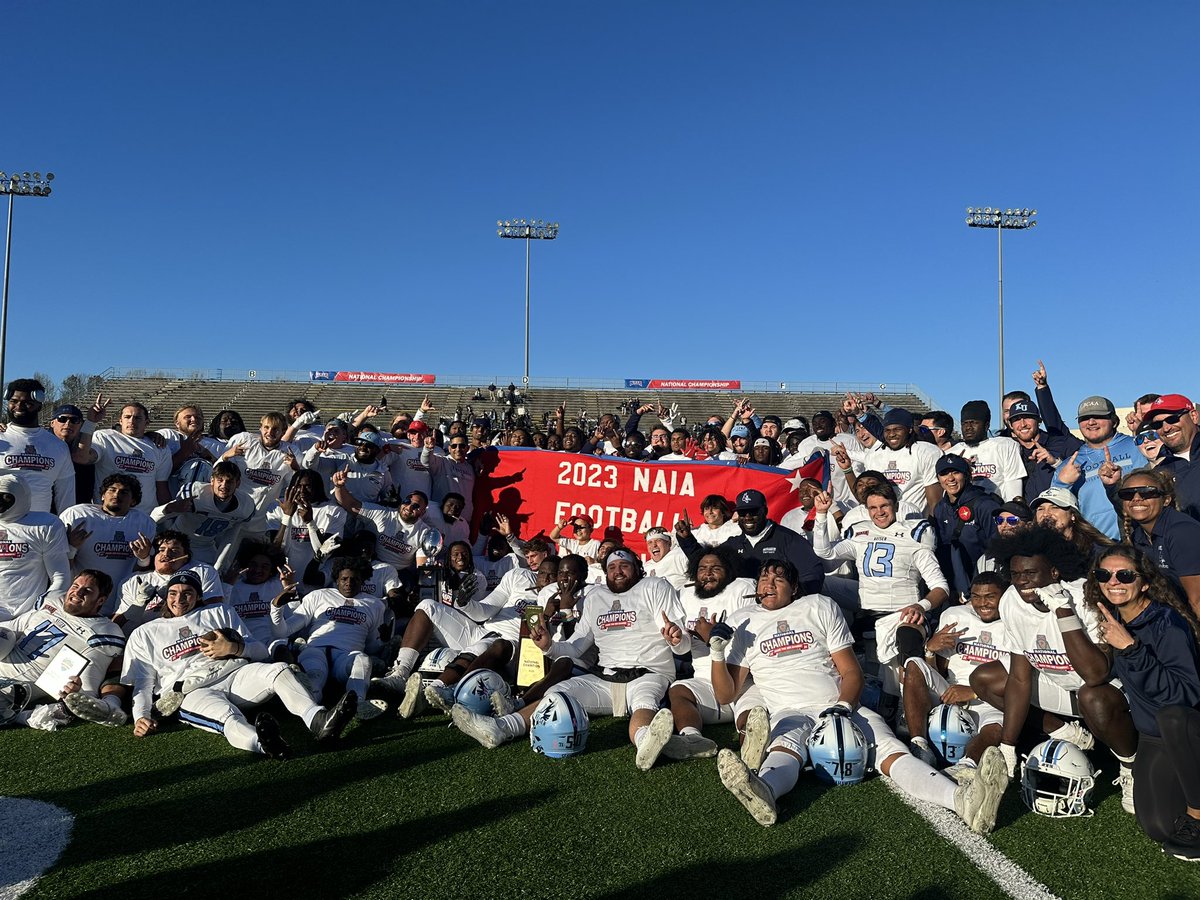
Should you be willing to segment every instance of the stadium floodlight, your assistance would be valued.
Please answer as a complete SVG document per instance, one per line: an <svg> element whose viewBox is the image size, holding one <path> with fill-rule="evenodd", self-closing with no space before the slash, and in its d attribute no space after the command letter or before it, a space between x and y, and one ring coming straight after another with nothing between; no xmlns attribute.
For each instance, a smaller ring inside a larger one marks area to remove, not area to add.
<svg viewBox="0 0 1200 900"><path fill-rule="evenodd" d="M13 210L13 204L15 196L35 196L46 197L51 194L50 182L54 180L54 173L46 172L44 179L39 172L10 173L0 172L0 195L9 195L3 276L2 295L0 295L0 390L5 383L4 379L6 348L6 340Z"/></svg>
<svg viewBox="0 0 1200 900"><path fill-rule="evenodd" d="M1005 229L1014 230L1023 230L1036 227L1037 209L1019 208L1002 210L998 207L968 207L966 223L969 227L980 228L995 228L997 233L998 269L998 358L999 380L999 401L998 412L1002 417L1003 407L1003 398L1005 394L1003 276L1002 234Z"/></svg>
<svg viewBox="0 0 1200 900"><path fill-rule="evenodd" d="M529 221L520 219L497 221L497 233L501 238L525 240L526 245L525 264L525 336L523 385L528 389L529 381L530 335L530 248L532 240L553 240L558 237L559 223L549 223L536 219Z"/></svg>

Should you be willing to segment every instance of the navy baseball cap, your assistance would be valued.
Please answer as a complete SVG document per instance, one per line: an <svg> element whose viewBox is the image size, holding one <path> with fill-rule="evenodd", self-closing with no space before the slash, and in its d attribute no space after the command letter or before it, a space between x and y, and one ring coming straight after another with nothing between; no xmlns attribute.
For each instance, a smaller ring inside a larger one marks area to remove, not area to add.
<svg viewBox="0 0 1200 900"><path fill-rule="evenodd" d="M82 419L84 416L83 412L76 406L71 404L63 404L56 407L52 413L52 418L57 418L60 416L72 416Z"/></svg>
<svg viewBox="0 0 1200 900"><path fill-rule="evenodd" d="M971 473L971 466L968 460L961 456L956 454L946 454L938 459L935 467L937 476L950 471L958 472L969 476Z"/></svg>
<svg viewBox="0 0 1200 900"><path fill-rule="evenodd" d="M1036 404L1029 400L1017 400L1009 406L1009 422L1022 418L1033 418L1041 420L1040 412Z"/></svg>
<svg viewBox="0 0 1200 900"><path fill-rule="evenodd" d="M760 491L753 489L742 490L737 496L735 508L738 511L757 509L765 509L767 505L765 497Z"/></svg>

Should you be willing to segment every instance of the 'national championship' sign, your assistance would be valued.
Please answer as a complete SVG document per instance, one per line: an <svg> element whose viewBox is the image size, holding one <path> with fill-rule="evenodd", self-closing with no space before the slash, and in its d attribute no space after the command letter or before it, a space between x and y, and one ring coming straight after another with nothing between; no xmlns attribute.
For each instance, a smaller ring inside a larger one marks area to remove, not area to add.
<svg viewBox="0 0 1200 900"><path fill-rule="evenodd" d="M625 379L625 388L630 389L671 390L725 390L736 391L741 389L741 380L719 380L703 379L699 380L677 379Z"/></svg>
<svg viewBox="0 0 1200 900"><path fill-rule="evenodd" d="M567 516L586 514L596 523L598 539L607 529L617 529L628 547L644 555L643 531L656 526L671 530L686 510L694 526L703 522L699 504L710 493L726 497L732 506L738 492L752 487L765 495L771 520L778 521L786 512L799 506L798 487L803 475L798 471L723 461L698 462L641 462L610 456L597 457L520 448L495 448L485 451L476 485L476 517L488 509L509 516L514 530L524 539L550 531Z"/></svg>
<svg viewBox="0 0 1200 900"><path fill-rule="evenodd" d="M435 384L435 375L431 374L387 373L355 371L310 370L310 381L338 382L372 384Z"/></svg>

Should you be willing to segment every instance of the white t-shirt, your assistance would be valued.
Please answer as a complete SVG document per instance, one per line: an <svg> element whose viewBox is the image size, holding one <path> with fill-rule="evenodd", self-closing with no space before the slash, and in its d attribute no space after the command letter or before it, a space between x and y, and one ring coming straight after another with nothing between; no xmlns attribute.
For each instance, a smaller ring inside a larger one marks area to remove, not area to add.
<svg viewBox="0 0 1200 900"><path fill-rule="evenodd" d="M141 624L159 617L163 611L167 584L172 576L149 571L135 574L126 580L121 590L119 602L116 606L116 616L123 616L125 620L124 630L127 635ZM224 601L229 589L220 579L215 569L207 564L190 561L181 571L192 571L200 578L202 602ZM144 584L152 584L156 589L156 595L143 607L134 602L139 588ZM114 602L111 596L105 614Z"/></svg>
<svg viewBox="0 0 1200 900"><path fill-rule="evenodd" d="M297 459L301 454L294 445L284 442L272 449L266 449L258 433L243 432L232 437L228 442L227 450L240 446L245 447L245 454L228 457L242 470L241 489L249 493L260 515L253 520L250 529L265 530L265 512L270 503L278 499L293 472L286 454L290 451Z"/></svg>
<svg viewBox="0 0 1200 900"><path fill-rule="evenodd" d="M961 456L972 463L972 483L986 491L992 492L1006 501L1021 497L1026 471L1017 442L1008 437L990 437L973 447L962 441L952 446L950 452Z"/></svg>
<svg viewBox="0 0 1200 900"><path fill-rule="evenodd" d="M236 548L241 529L256 516L256 507L250 495L239 488L235 493L235 503L230 510L219 509L211 484L193 484L190 491L193 508L191 512L167 513L165 504L154 509L152 516L157 522L173 523L170 527L188 535L193 560L216 566L222 553L231 552ZM220 568L225 565L225 560L221 560Z"/></svg>
<svg viewBox="0 0 1200 900"><path fill-rule="evenodd" d="M689 561L687 556L678 546L673 543L670 549L661 560L656 562L651 558L644 560L643 567L645 575L665 578L677 591L682 589L687 580L687 573Z"/></svg>
<svg viewBox="0 0 1200 900"><path fill-rule="evenodd" d="M735 537L741 534L741 529L737 522L731 519L714 529L705 522L693 526L693 535L701 545L711 547L719 546L730 538Z"/></svg>
<svg viewBox="0 0 1200 900"><path fill-rule="evenodd" d="M286 528L283 547L289 565L301 581L305 570L316 554L307 527L297 511L287 518L280 507L274 506L268 514L267 519L270 529ZM336 503L328 502L312 507L312 520L319 536L343 535L347 521L347 512Z"/></svg>
<svg viewBox="0 0 1200 900"><path fill-rule="evenodd" d="M312 592L297 604L285 604L281 607L272 606L270 612L275 637L281 639L302 631L306 633L309 648L328 648L346 651L371 651L380 645L379 629L385 618L387 607L380 599L361 593L352 598L344 597L336 588L325 588Z"/></svg>
<svg viewBox="0 0 1200 900"><path fill-rule="evenodd" d="M1000 613L1008 639L1008 649L1014 654L1023 654L1038 674L1067 691L1079 690L1083 683L1066 654L1064 638L1058 627L1056 614L1052 611L1042 612L1024 601L1015 587L1009 587L1000 599ZM1071 608L1083 624L1087 636L1095 643L1101 643L1100 627L1102 620L1099 614L1083 602L1082 581L1060 583L1071 596Z"/></svg>
<svg viewBox="0 0 1200 900"><path fill-rule="evenodd" d="M428 497L432 498L432 477L429 467L421 462L421 454L422 448L402 443L392 443L387 445L390 449L389 454L383 458L388 464L393 483L396 487L399 496L404 499L414 491L419 491Z"/></svg>
<svg viewBox="0 0 1200 900"><path fill-rule="evenodd" d="M939 620L939 627L952 626L953 630L967 629L958 639L954 648L938 654L947 660L949 684L968 685L971 672L980 665L994 661L1003 661L1007 668L1009 653L1004 649L1009 643L1003 620L998 619L990 623L984 623L969 602L944 608Z"/></svg>
<svg viewBox="0 0 1200 900"><path fill-rule="evenodd" d="M376 554L377 559L391 564L399 570L414 568L417 551L422 545L426 536L432 530L420 520L410 525L402 521L399 511L372 504L363 504L358 514L369 523L377 535Z"/></svg>
<svg viewBox="0 0 1200 900"><path fill-rule="evenodd" d="M0 435L0 467L20 471L23 479L30 486L32 511L49 512L53 509L61 512L75 503L75 472L70 450L65 443L51 432L40 427L27 428L10 423Z"/></svg>
<svg viewBox="0 0 1200 900"><path fill-rule="evenodd" d="M899 498L922 509L926 507L925 487L937 484L936 463L943 454L938 448L928 442L916 442L912 446L893 450L881 441L878 446L864 453L865 468L880 471L894 486Z"/></svg>
<svg viewBox="0 0 1200 900"><path fill-rule="evenodd" d="M102 482L111 474L119 473L133 476L139 483L143 497L137 507L148 515L158 503L157 484L168 482L171 472L171 454L165 447L160 449L148 439L128 436L115 429L102 429L94 432L92 444L97 453L94 500L100 501Z"/></svg>
<svg viewBox="0 0 1200 900"><path fill-rule="evenodd" d="M735 578L725 589L714 597L702 599L697 596L695 586L690 585L680 590L680 602L684 612L686 629L689 633L693 632L696 623L700 618L709 619L715 615L719 621L728 621L737 610L756 605L756 583L750 578ZM691 650L695 677L711 684L711 668L708 645L691 633Z"/></svg>
<svg viewBox="0 0 1200 900"><path fill-rule="evenodd" d="M729 622L735 631L727 653L727 665L749 669L755 685L759 687L769 710L773 713L786 709L804 709L829 706L838 700L841 680L831 654L853 645L853 638L842 614L832 600L824 595L813 594L800 597L780 610L769 610L757 605L735 611Z"/></svg>
<svg viewBox="0 0 1200 900"><path fill-rule="evenodd" d="M271 601L282 592L282 583L278 577L274 577L261 584L252 585L240 580L229 587L229 594L225 602L242 620L255 639L270 646L274 639L270 614Z"/></svg>
<svg viewBox="0 0 1200 900"><path fill-rule="evenodd" d="M130 544L141 534L149 539L155 535L155 523L147 514L133 507L125 516L110 516L99 504L78 504L67 509L59 516L67 529L81 523L89 534L84 542L77 550L71 567L75 574L84 569L93 569L105 572L113 579L113 587L108 603L114 607L124 581L132 574L136 561Z"/></svg>
<svg viewBox="0 0 1200 900"><path fill-rule="evenodd" d="M58 602L70 586L70 569L66 531L62 522L54 514L43 512L29 512L16 521L0 522L0 620L16 617L32 609L43 594L49 601Z"/></svg>

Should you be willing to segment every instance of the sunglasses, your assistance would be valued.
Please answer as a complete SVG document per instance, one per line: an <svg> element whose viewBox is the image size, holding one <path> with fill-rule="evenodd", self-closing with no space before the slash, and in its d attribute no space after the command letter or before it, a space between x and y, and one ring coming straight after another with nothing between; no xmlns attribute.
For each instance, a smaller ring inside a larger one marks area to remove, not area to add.
<svg viewBox="0 0 1200 900"><path fill-rule="evenodd" d="M1156 427L1164 424L1171 425L1177 425L1181 421L1185 414L1183 413L1174 413L1154 420L1153 423Z"/></svg>
<svg viewBox="0 0 1200 900"><path fill-rule="evenodd" d="M63 424L80 424L83 420L79 417L71 416L59 416L54 420Z"/></svg>
<svg viewBox="0 0 1200 900"><path fill-rule="evenodd" d="M1132 584L1140 575L1137 571L1130 569L1121 569L1113 571L1098 567L1093 570L1093 575L1098 583L1108 583L1114 575L1120 584Z"/></svg>
<svg viewBox="0 0 1200 900"><path fill-rule="evenodd" d="M1139 496L1145 500L1151 500L1163 498L1166 494L1163 490L1157 487L1143 486L1136 487L1128 487L1117 490L1117 497L1123 501L1129 501Z"/></svg>
<svg viewBox="0 0 1200 900"><path fill-rule="evenodd" d="M452 443L448 445L450 449L463 449L469 446L465 443Z"/></svg>
<svg viewBox="0 0 1200 900"><path fill-rule="evenodd" d="M1135 444L1140 447L1145 443L1149 441L1159 441L1159 433L1155 430L1152 431L1142 432L1135 436Z"/></svg>
<svg viewBox="0 0 1200 900"><path fill-rule="evenodd" d="M996 523L1004 525L1015 526L1023 521L1020 517L1013 515L997 515L995 518Z"/></svg>

